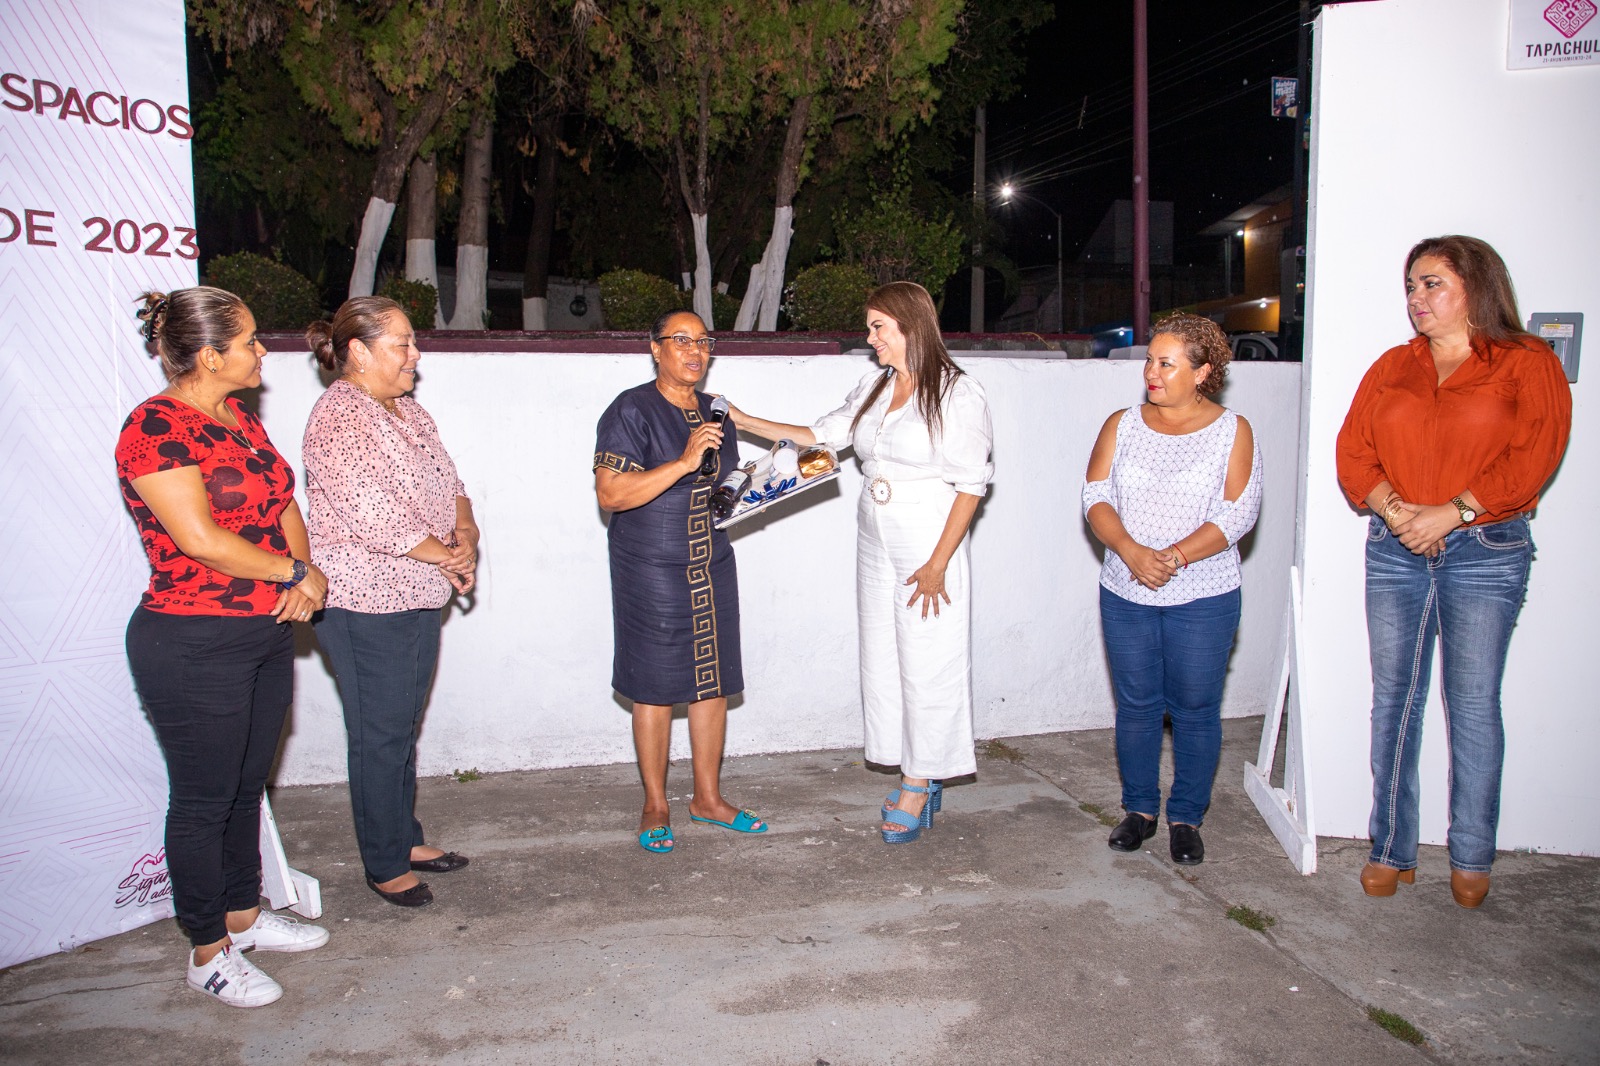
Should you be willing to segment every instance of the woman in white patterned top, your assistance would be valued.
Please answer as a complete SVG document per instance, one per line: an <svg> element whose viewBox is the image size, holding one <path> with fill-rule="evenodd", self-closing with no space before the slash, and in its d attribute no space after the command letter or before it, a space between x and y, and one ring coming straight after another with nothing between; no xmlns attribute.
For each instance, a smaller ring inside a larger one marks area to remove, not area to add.
<svg viewBox="0 0 1600 1066"><path fill-rule="evenodd" d="M1237 542L1255 523L1260 505L1261 459L1248 422L1211 399L1223 386L1231 350L1220 328L1208 319L1179 313L1159 322L1150 341L1144 374L1147 402L1112 415L1103 426L1089 462L1082 500L1091 529L1107 549L1101 575L1101 620L1116 702L1116 742L1126 815L1107 841L1113 850L1135 851L1155 833L1160 804L1159 767L1164 717L1171 715L1175 776L1167 800L1171 857L1186 866L1202 862L1204 850L1199 828L1209 803L1221 745L1220 706L1227 665L1240 615L1240 566Z"/></svg>

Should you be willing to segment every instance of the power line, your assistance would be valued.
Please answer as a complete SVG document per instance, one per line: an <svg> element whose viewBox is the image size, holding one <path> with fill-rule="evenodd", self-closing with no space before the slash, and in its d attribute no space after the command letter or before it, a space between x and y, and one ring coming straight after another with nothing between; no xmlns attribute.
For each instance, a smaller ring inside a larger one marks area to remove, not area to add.
<svg viewBox="0 0 1600 1066"><path fill-rule="evenodd" d="M1117 81L1112 88L1088 95L1097 97L1096 105L1065 104L1013 134L997 139L990 149L996 157L1002 157L1055 140L1090 123L1098 126L1131 110L1131 82L1130 78ZM1259 50L1298 29L1298 16L1292 11L1266 25L1258 26L1243 35L1233 35L1225 49L1174 63L1164 63L1162 72L1151 84L1151 97L1165 96L1225 64ZM1266 16L1257 14L1180 51L1179 55L1194 51L1210 41ZM1058 159L1070 159L1092 150L1107 139L1103 136ZM1127 143L1128 137L1113 134L1118 143ZM1097 101L1108 97L1114 102L1102 105ZM1234 99L1243 93L1235 92L1224 99ZM1056 160L1048 160L1035 166L1049 165Z"/></svg>

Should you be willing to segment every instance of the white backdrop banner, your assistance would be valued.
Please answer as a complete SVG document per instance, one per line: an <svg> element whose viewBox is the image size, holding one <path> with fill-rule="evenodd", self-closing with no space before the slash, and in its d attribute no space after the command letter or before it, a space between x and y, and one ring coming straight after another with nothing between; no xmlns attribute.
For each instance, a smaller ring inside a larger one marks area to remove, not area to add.
<svg viewBox="0 0 1600 1066"><path fill-rule="evenodd" d="M139 292L194 284L196 260L183 0L9 0L0 3L0 500L0 537L8 562L0 571L0 967L155 921L172 913L162 845L167 788L163 759L132 691L122 634L149 571L116 487L113 452L120 424L133 405L162 386L158 369L142 348L133 313Z"/></svg>

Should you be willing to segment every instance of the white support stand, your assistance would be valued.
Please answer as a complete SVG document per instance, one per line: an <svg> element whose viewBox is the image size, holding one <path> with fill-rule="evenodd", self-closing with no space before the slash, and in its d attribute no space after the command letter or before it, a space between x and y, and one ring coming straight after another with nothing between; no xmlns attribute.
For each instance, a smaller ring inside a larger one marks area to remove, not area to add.
<svg viewBox="0 0 1600 1066"><path fill-rule="evenodd" d="M263 888L272 909L290 908L307 919L318 919L322 914L319 880L289 867L275 820L267 796L263 793L260 811L260 841Z"/></svg>
<svg viewBox="0 0 1600 1066"><path fill-rule="evenodd" d="M1292 863L1303 876L1315 873L1317 854L1309 776L1306 771L1301 712L1299 668L1303 660L1301 579L1298 567L1290 567L1290 597L1285 654L1276 701L1272 711L1265 717L1256 764L1245 763L1244 788ZM1287 707L1289 717L1283 789L1272 787L1271 781L1282 717Z"/></svg>

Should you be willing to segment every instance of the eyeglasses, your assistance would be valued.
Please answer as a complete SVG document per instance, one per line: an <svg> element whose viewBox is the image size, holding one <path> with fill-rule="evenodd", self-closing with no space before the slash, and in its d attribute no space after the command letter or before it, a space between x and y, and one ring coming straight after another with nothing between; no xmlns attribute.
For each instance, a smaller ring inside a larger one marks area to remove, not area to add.
<svg viewBox="0 0 1600 1066"><path fill-rule="evenodd" d="M706 337L696 339L682 333L673 335L653 338L657 343L664 343L670 340L678 349L686 351L693 347L698 347L702 353L708 354L714 351L716 342L714 338Z"/></svg>

